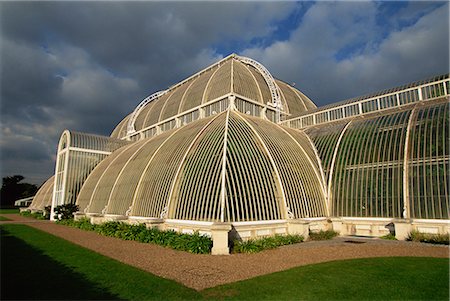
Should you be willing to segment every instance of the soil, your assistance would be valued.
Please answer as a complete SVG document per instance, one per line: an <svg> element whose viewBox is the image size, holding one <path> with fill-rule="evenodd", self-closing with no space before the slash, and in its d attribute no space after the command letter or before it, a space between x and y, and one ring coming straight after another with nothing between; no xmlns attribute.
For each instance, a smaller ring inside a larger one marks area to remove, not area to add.
<svg viewBox="0 0 450 301"><path fill-rule="evenodd" d="M444 246L402 241L391 241L371 238L349 237L339 237L328 241L306 242L265 251L255 254L236 254L217 256L192 254L155 245L123 240L100 235L94 232L86 231L45 221L40 221L15 214L4 215L12 220L0 222L0 224L15 223L25 224L62 238L66 240L122 262L162 277L174 280L194 289L198 290L247 279L300 266L337 260L358 258L404 256L436 257L449 258L449 246Z"/></svg>

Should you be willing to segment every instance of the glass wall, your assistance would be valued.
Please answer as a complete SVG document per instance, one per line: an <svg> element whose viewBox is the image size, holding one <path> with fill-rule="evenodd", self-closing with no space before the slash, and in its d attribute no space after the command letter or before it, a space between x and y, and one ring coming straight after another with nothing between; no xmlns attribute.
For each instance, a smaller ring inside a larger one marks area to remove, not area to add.
<svg viewBox="0 0 450 301"><path fill-rule="evenodd" d="M449 219L449 193L450 189L449 184L450 179L449 170L450 135L449 126L449 103L447 103L432 107L417 109L413 117L413 121L410 136L408 163L409 173L410 213L412 218L429 219Z"/></svg>
<svg viewBox="0 0 450 301"><path fill-rule="evenodd" d="M96 135L65 131L62 135L60 140L57 157L57 162L55 176L54 206L71 203L75 203L78 194L83 184L88 176L95 166L113 151L130 142L113 138Z"/></svg>
<svg viewBox="0 0 450 301"><path fill-rule="evenodd" d="M331 209L331 216L399 218L404 217L423 219L449 219L450 179L449 170L450 156L449 103L445 98L432 103L419 104L412 108L397 112L385 113L378 117L366 118L357 117L347 122L338 122L310 127L305 131L314 143L322 165L328 187Z"/></svg>

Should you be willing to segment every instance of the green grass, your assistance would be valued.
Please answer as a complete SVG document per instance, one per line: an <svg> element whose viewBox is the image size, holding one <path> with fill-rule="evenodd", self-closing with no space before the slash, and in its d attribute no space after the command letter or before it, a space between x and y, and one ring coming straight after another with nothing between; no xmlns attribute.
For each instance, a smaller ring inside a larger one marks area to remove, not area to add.
<svg viewBox="0 0 450 301"><path fill-rule="evenodd" d="M184 300L197 299L201 296L196 291L181 285L171 280L164 279L138 269L134 268L51 235L24 225L1 225L1 239L2 257L1 268L1 300L14 299L83 299L110 300L114 299L133 300Z"/></svg>
<svg viewBox="0 0 450 301"><path fill-rule="evenodd" d="M0 209L0 214L17 214L19 213L19 209L17 208L13 208L15 209Z"/></svg>
<svg viewBox="0 0 450 301"><path fill-rule="evenodd" d="M205 290L203 294L211 298L220 298L224 300L356 300L449 300L449 260L437 258L389 257L387 258L375 258L338 261L324 263L295 268L289 270Z"/></svg>
<svg viewBox="0 0 450 301"><path fill-rule="evenodd" d="M0 221L10 221L11 219L1 216L0 217Z"/></svg>
<svg viewBox="0 0 450 301"><path fill-rule="evenodd" d="M161 278L103 256L46 233L24 225L1 225L2 244L1 299L74 299L179 300L337 300L360 300L364 299L377 300L449 300L449 260L436 258L417 258L407 257L360 259L331 262L294 268L289 270L217 287L198 292L173 281Z"/></svg>

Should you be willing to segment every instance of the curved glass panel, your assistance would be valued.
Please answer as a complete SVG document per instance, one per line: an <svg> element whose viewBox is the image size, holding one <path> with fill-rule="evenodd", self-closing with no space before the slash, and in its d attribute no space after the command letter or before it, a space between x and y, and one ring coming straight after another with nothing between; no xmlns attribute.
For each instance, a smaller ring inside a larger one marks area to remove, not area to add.
<svg viewBox="0 0 450 301"><path fill-rule="evenodd" d="M122 152L131 147L131 145L128 145L114 152L98 164L89 175L82 187L78 195L76 203L79 207L79 212L90 212L87 208L91 201L93 193L95 190L98 183L102 176L105 171L110 165Z"/></svg>
<svg viewBox="0 0 450 301"><path fill-rule="evenodd" d="M214 74L209 84L206 88L206 92L204 99L204 103L218 98L222 96L231 92L231 60L226 62L220 66L218 71Z"/></svg>
<svg viewBox="0 0 450 301"><path fill-rule="evenodd" d="M307 152L302 151L301 147L304 150L312 146L309 144L299 146L298 142L280 128L272 123L254 117L246 116L246 120L250 122L267 147L275 163L280 176L283 187L287 205L295 218L316 217L321 217L327 215L324 195L322 189L321 182L308 157Z"/></svg>
<svg viewBox="0 0 450 301"><path fill-rule="evenodd" d="M180 105L178 112L181 113L198 106L202 104L203 95L208 82L212 75L217 69L217 67L209 70L200 75L195 81L188 89L184 97L183 101Z"/></svg>
<svg viewBox="0 0 450 301"><path fill-rule="evenodd" d="M146 127L145 122L146 119L148 115L152 109L155 104L155 101L152 101L149 103L144 107L136 118L135 125L135 130L137 130L137 131Z"/></svg>
<svg viewBox="0 0 450 301"><path fill-rule="evenodd" d="M119 139L116 139L109 137L97 135L70 131L70 147L80 148L90 150L96 150L100 151L111 152L129 143L128 141L124 141Z"/></svg>
<svg viewBox="0 0 450 301"><path fill-rule="evenodd" d="M221 184L223 144L226 114L224 113L217 116L213 122L209 124L197 139L190 149L184 161L176 181L168 214L169 218L193 220L214 221L220 221L220 192Z"/></svg>
<svg viewBox="0 0 450 301"><path fill-rule="evenodd" d="M45 207L53 205L52 204L52 198L53 194L54 182L55 177L53 176L52 176L40 187L33 199L32 202L28 208L30 209L39 210L44 210Z"/></svg>
<svg viewBox="0 0 450 301"><path fill-rule="evenodd" d="M109 198L106 213L109 214L126 215L127 212L132 204L133 196L138 185L141 176L147 165L147 162L152 159L153 154L157 151L161 144L167 140L169 133L165 133L148 140L135 152L123 166L121 171L114 184Z"/></svg>
<svg viewBox="0 0 450 301"><path fill-rule="evenodd" d="M153 158L147 157L147 164L138 179L138 187L133 199L133 204L130 214L134 216L155 217L159 218L164 209L167 205L173 184L179 167L192 142L202 129L211 119L204 119L188 125L170 135L155 154ZM135 184L127 186L132 188Z"/></svg>
<svg viewBox="0 0 450 301"><path fill-rule="evenodd" d="M352 122L345 132L338 150L331 185L333 211L333 216L372 217L401 217L403 209L403 174L404 146L410 110L404 112L382 116L368 120L360 120Z"/></svg>
<svg viewBox="0 0 450 301"><path fill-rule="evenodd" d="M305 132L312 140L317 150L319 156L321 160L322 167L324 172L327 183L328 185L333 155L334 155L337 145L339 137L347 122L343 123L337 123L329 124L325 126L311 127L305 130Z"/></svg>
<svg viewBox="0 0 450 301"><path fill-rule="evenodd" d="M173 95L167 100L160 117L159 121L162 121L170 117L177 115L178 113L179 106L181 102L183 96L186 90L190 85L190 82L185 82L185 83L173 91Z"/></svg>
<svg viewBox="0 0 450 301"><path fill-rule="evenodd" d="M261 103L262 101L260 93L258 88L258 84L248 69L241 63L233 60L233 91L238 94L245 97L256 101Z"/></svg>
<svg viewBox="0 0 450 301"><path fill-rule="evenodd" d="M270 220L282 219L284 215L281 208L285 208L282 204L282 193L278 183L276 182L275 171L268 155L259 139L252 128L244 121L244 117L240 117L235 113L230 113L227 138L226 167L226 199L224 221L229 222Z"/></svg>
<svg viewBox="0 0 450 301"><path fill-rule="evenodd" d="M106 212L106 207L108 203L112 189L121 171L123 166L133 155L147 140L143 140L133 144L126 148L121 152L117 154L115 158L110 163L104 172L99 179L92 193L91 201L88 207L88 213L102 213Z"/></svg>
<svg viewBox="0 0 450 301"><path fill-rule="evenodd" d="M409 152L408 160L409 170L410 214L412 218L427 219L449 219L450 215L449 210L450 194L450 170L449 166L450 160L449 102L439 105L417 109L413 118L410 135Z"/></svg>
<svg viewBox="0 0 450 301"><path fill-rule="evenodd" d="M262 98L261 103L265 105L267 102L271 102L271 94L268 86L263 77L256 69L251 66L246 66L250 71L254 77L262 94Z"/></svg>

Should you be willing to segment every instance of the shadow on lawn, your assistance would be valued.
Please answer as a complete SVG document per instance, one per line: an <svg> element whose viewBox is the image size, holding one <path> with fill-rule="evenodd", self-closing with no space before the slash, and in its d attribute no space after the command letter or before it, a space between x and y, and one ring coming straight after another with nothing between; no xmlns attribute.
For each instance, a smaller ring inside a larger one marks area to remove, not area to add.
<svg viewBox="0 0 450 301"><path fill-rule="evenodd" d="M113 295L85 279L82 275L65 266L45 255L43 253L11 235L3 228L1 231L1 300L34 300L38 299L43 300L75 300L90 299L115 300L119 299L118 296Z"/></svg>

